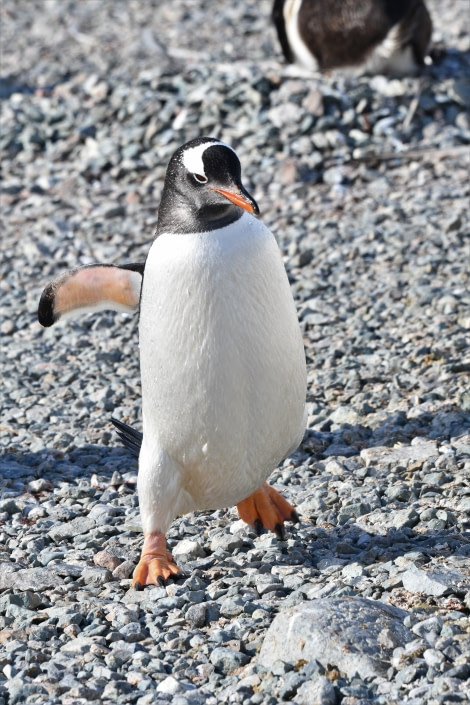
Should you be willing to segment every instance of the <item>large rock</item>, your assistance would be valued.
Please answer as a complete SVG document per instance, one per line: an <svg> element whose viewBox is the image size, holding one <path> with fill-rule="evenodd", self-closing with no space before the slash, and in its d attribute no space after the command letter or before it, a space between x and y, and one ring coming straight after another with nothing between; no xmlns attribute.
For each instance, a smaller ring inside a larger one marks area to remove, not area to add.
<svg viewBox="0 0 470 705"><path fill-rule="evenodd" d="M324 667L335 666L349 678L357 673L363 678L386 674L394 647L403 645L416 637L403 624L406 611L364 598L346 597L342 598L325 598L298 605L279 614L274 620L265 637L259 656L259 662L268 669L277 659L295 664L300 661L318 660Z"/></svg>

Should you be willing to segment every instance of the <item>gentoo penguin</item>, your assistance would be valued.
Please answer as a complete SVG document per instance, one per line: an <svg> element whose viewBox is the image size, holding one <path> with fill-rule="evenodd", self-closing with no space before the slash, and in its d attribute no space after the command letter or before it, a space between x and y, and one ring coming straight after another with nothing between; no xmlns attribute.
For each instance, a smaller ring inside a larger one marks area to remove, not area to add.
<svg viewBox="0 0 470 705"><path fill-rule="evenodd" d="M431 18L423 0L274 0L272 15L285 60L310 70L323 70L354 67L358 73L390 73L399 75L414 73L424 64L430 43L432 28Z"/></svg>
<svg viewBox="0 0 470 705"><path fill-rule="evenodd" d="M305 429L306 368L304 350L293 298L279 250L272 233L257 219L258 205L242 184L240 162L233 148L212 138L197 138L178 149L170 159L159 210L157 232L142 271L141 265L113 266L93 265L65 274L46 288L39 303L39 322L49 326L64 314L103 307L132 310L140 305L139 332L143 414L143 436L139 456L138 491L144 538L142 554L133 576L133 587L156 584L179 572L166 547L165 533L175 517L195 510L216 509L236 504L241 518L259 530L264 527L283 535L284 520L299 520L293 507L266 481L273 469L297 448Z"/></svg>

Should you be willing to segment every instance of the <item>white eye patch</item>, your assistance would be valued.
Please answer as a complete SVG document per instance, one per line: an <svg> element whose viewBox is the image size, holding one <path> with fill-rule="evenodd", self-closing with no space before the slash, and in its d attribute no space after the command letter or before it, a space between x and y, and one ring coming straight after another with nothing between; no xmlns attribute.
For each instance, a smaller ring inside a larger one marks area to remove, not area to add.
<svg viewBox="0 0 470 705"><path fill-rule="evenodd" d="M216 141L218 142L204 142L194 147L191 147L185 150L182 155L182 161L185 168L192 174L199 174L202 176L207 178L204 168L203 158L202 157L205 150L213 146L222 146L228 148L235 154L237 153L228 145L222 142Z"/></svg>

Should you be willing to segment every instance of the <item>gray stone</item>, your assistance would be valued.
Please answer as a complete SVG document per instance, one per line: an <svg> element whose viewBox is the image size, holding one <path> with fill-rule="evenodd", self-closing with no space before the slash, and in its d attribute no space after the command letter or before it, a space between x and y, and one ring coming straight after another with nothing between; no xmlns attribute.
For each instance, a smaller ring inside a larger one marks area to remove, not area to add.
<svg viewBox="0 0 470 705"><path fill-rule="evenodd" d="M33 610L38 607L44 605L46 601L43 596L30 590L27 590L19 594L11 594L0 597L0 612L7 608L8 605L17 605L28 610Z"/></svg>
<svg viewBox="0 0 470 705"><path fill-rule="evenodd" d="M145 638L145 634L142 632L141 625L137 622L130 622L119 629L119 632L127 642L132 643L141 641Z"/></svg>
<svg viewBox="0 0 470 705"><path fill-rule="evenodd" d="M88 566L83 569L82 573L82 577L86 584L97 585L101 585L108 582L112 579L112 574L108 569L97 566Z"/></svg>
<svg viewBox="0 0 470 705"><path fill-rule="evenodd" d="M75 657L89 652L91 646L99 644L105 646L105 641L104 637L94 636L78 635L77 637L72 639L64 644L60 648L61 652L75 656Z"/></svg>
<svg viewBox="0 0 470 705"><path fill-rule="evenodd" d="M362 502L352 504L348 505L342 507L340 511L338 516L338 520L339 524L343 524L347 522L350 518L357 518L364 515L370 513L371 509L370 503Z"/></svg>
<svg viewBox="0 0 470 705"><path fill-rule="evenodd" d="M470 589L464 579L450 582L444 596L407 592L400 577L414 565L429 576L434 570L469 575L468 534L470 454L469 334L470 329L468 176L469 118L466 112L469 35L462 28L469 0L428 0L438 46L435 61L420 76L403 79L313 72L306 78L282 62L278 40L266 14L253 3L220 3L208 22L207 3L112 2L76 3L2 1L2 34L9 42L0 81L2 178L1 193L0 302L1 366L0 409L0 577L47 566L50 586L38 592L10 587L0 591L0 705L18 698L18 705L61 701L188 705L216 705L216 700L271 705L287 696L294 703L319 675L332 678L319 693L348 705L466 701L469 675L468 620ZM155 228L166 165L175 148L204 133L234 145L241 159L243 181L258 199L263 219L278 240L299 315L308 366L308 428L300 447L269 478L300 511L300 524L287 523L285 543L268 531L259 538L238 520L233 506L176 517L167 531L169 551L183 540L196 541L205 557L189 552L176 559L188 574L138 592L128 584L143 543L135 484L137 461L121 445L108 421L111 413L139 428L142 414L138 346L138 316L101 311L43 329L34 320L41 288L66 270L94 262L145 261ZM388 672L369 681L299 662L276 668L277 676L252 663L225 674L209 661L213 645L245 653L254 661L274 616L308 597L325 598L345 591L411 609L403 626L420 630L407 645L385 625L377 636L377 654L393 652ZM99 566L115 572L110 582L92 582L86 570L100 550L125 563ZM169 675L185 689L172 694L155 689ZM131 642L118 630L132 622L128 638L143 633L143 640ZM368 513L342 511L363 504L371 507Z"/></svg>
<svg viewBox="0 0 470 705"><path fill-rule="evenodd" d="M353 424L357 423L358 419L358 415L356 411L349 406L340 406L330 415L330 419L333 423L338 424L345 424L343 423Z"/></svg>
<svg viewBox="0 0 470 705"><path fill-rule="evenodd" d="M0 512L5 512L11 515L19 513L21 509L16 502L12 499L7 499L0 502Z"/></svg>
<svg viewBox="0 0 470 705"><path fill-rule="evenodd" d="M435 441L417 439L417 442L408 446L401 446L396 448L380 447L367 448L361 451L360 456L365 461L367 466L379 463L385 463L389 466L402 466L407 467L409 463L423 462L438 455L437 445Z"/></svg>
<svg viewBox="0 0 470 705"><path fill-rule="evenodd" d="M77 517L68 522L60 523L57 524L50 530L49 535L53 540L59 542L64 539L71 538L75 536L87 533L96 526L95 521L88 517L85 516L81 517Z"/></svg>
<svg viewBox="0 0 470 705"><path fill-rule="evenodd" d="M190 624L192 628L199 628L203 627L206 621L206 605L203 603L191 605L186 611L185 616L186 621Z"/></svg>
<svg viewBox="0 0 470 705"><path fill-rule="evenodd" d="M363 678L386 674L388 662L392 652L378 643L379 634L385 628L394 634L395 642L404 644L413 638L413 634L402 625L406 612L368 599L347 597L345 598L321 598L295 607L279 614L274 620L265 637L259 657L259 663L267 668L277 659L295 663L300 660L308 661L316 658L323 666L333 665L350 677L357 673Z"/></svg>
<svg viewBox="0 0 470 705"><path fill-rule="evenodd" d="M279 689L278 693L279 697L283 700L292 700L294 697L298 689L304 681L305 677L293 671L292 671L284 678L284 682Z"/></svg>
<svg viewBox="0 0 470 705"><path fill-rule="evenodd" d="M27 702L30 696L36 696L40 697L48 694L45 687L39 684L27 683L26 684L22 678L13 678L8 684L8 695L9 693L8 703L14 705Z"/></svg>
<svg viewBox="0 0 470 705"><path fill-rule="evenodd" d="M235 596L224 599L221 603L220 608L220 612L221 616L230 618L235 617L242 613L245 607L245 601L241 597Z"/></svg>
<svg viewBox="0 0 470 705"><path fill-rule="evenodd" d="M261 574L255 578L255 583L257 591L260 596L264 596L270 592L282 589L283 585L279 578L271 574Z"/></svg>
<svg viewBox="0 0 470 705"><path fill-rule="evenodd" d="M158 684L157 688L157 692L173 695L184 690L183 686L177 679L170 675Z"/></svg>
<svg viewBox="0 0 470 705"><path fill-rule="evenodd" d="M301 685L296 694L295 701L298 705L336 705L337 701L336 691L331 681L325 676L317 676L315 679L307 681Z"/></svg>
<svg viewBox="0 0 470 705"><path fill-rule="evenodd" d="M231 673L241 666L245 665L249 660L249 656L238 651L225 647L215 647L210 654L210 661L218 671L224 674L229 674Z"/></svg>
<svg viewBox="0 0 470 705"><path fill-rule="evenodd" d="M54 572L45 568L28 568L19 570L14 572L0 573L0 589L13 588L22 591L42 591L48 588L52 588L63 584L63 579Z"/></svg>
<svg viewBox="0 0 470 705"><path fill-rule="evenodd" d="M14 461L0 460L0 477L7 479L15 479L33 476L37 473L36 469L27 465L23 465ZM17 503L13 502L12 506ZM7 500L8 504L11 500Z"/></svg>
<svg viewBox="0 0 470 705"><path fill-rule="evenodd" d="M185 539L181 541L172 549L172 553L175 559L184 563L200 557L204 557L206 554L198 541L190 539Z"/></svg>
<svg viewBox="0 0 470 705"><path fill-rule="evenodd" d="M411 528L415 526L419 523L420 518L418 512L413 508L408 508L400 510L394 510L392 514L392 522L393 526L397 529L401 529L407 527Z"/></svg>
<svg viewBox="0 0 470 705"><path fill-rule="evenodd" d="M227 552L231 552L239 548L243 545L243 540L240 536L224 533L214 537L211 542L211 551L214 552L219 548Z"/></svg>
<svg viewBox="0 0 470 705"><path fill-rule="evenodd" d="M442 652L436 649L429 648L423 652L423 656L428 666L433 667L438 667L447 660Z"/></svg>
<svg viewBox="0 0 470 705"><path fill-rule="evenodd" d="M403 587L410 592L415 593L423 593L430 596L439 597L453 592L464 593L470 588L470 577L456 570L435 569L425 570L421 570L414 567L405 571L402 575L402 579Z"/></svg>
<svg viewBox="0 0 470 705"><path fill-rule="evenodd" d="M414 634L424 638L428 644L433 645L436 643L443 626L443 619L438 615L421 621L411 627Z"/></svg>
<svg viewBox="0 0 470 705"><path fill-rule="evenodd" d="M131 577L135 568L135 563L131 561L125 560L116 567L112 572L113 577L120 579L126 579Z"/></svg>

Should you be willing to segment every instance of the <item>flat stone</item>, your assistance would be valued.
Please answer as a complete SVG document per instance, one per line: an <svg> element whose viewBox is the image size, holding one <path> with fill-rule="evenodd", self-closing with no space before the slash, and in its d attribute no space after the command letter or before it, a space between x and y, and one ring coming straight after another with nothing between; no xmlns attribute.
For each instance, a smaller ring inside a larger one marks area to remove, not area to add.
<svg viewBox="0 0 470 705"><path fill-rule="evenodd" d="M433 569L428 571L419 569L412 567L404 572L401 577L404 588L408 591L414 593L423 593L430 596L437 597L455 592L460 593L466 593L470 588L470 577L456 570Z"/></svg>
<svg viewBox="0 0 470 705"><path fill-rule="evenodd" d="M58 523L50 530L49 535L54 541L59 541L66 538L70 538L78 535L85 534L96 526L96 522L90 518L85 516L83 517L77 517L68 522L62 522Z"/></svg>
<svg viewBox="0 0 470 705"><path fill-rule="evenodd" d="M40 591L49 588L53 588L64 583L63 579L54 572L49 569L43 568L30 568L28 569L23 569L13 572L0 573L0 589L13 588L22 591Z"/></svg>
<svg viewBox="0 0 470 705"><path fill-rule="evenodd" d="M425 440L421 440L414 444L400 446L393 448L383 446L367 448L361 451L360 456L365 462L367 466L386 463L389 466L393 466L398 465L406 467L411 462L424 461L432 457L438 457L437 441Z"/></svg>
<svg viewBox="0 0 470 705"><path fill-rule="evenodd" d="M90 649L90 647L96 644L104 644L104 637L88 637L83 635L79 635L79 636L67 642L61 646L60 650L65 653L69 653L74 655L78 655L88 653Z"/></svg>
<svg viewBox="0 0 470 705"><path fill-rule="evenodd" d="M403 610L364 598L346 597L344 598L321 598L308 603L304 603L280 613L274 620L265 637L258 660L260 664L268 668L278 659L294 664L301 660L308 661L315 659L325 667L335 666L349 677L358 674L363 678L367 678L386 674L393 649L379 645L379 635L383 629L388 629L394 636L394 643L404 644L413 639L413 634L403 626L403 620L407 613Z"/></svg>

